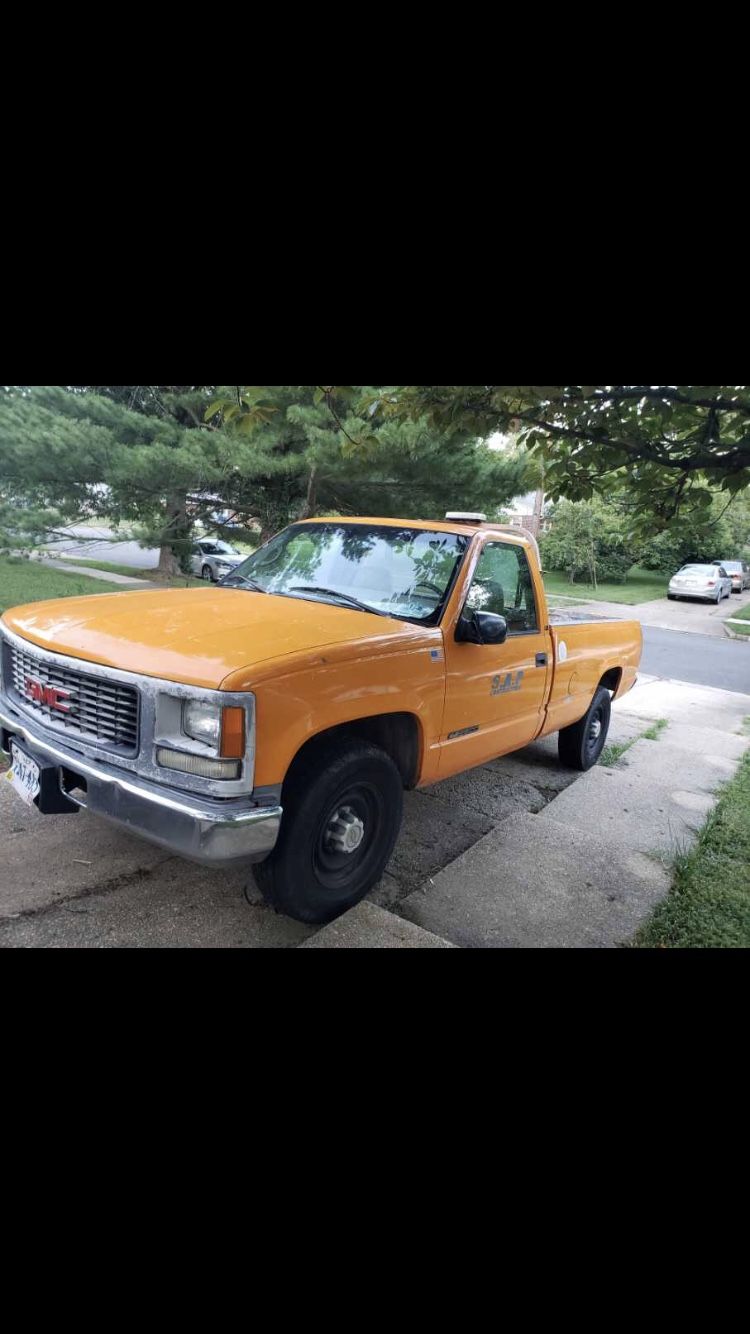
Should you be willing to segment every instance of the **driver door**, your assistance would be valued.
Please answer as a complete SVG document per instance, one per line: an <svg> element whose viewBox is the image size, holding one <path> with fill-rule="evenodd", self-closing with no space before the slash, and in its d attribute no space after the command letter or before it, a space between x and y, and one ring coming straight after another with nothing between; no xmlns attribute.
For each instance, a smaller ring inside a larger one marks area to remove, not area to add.
<svg viewBox="0 0 750 1334"><path fill-rule="evenodd" d="M446 700L441 747L440 778L445 777L529 744L541 729L551 666L551 641L547 629L541 625L529 563L524 548L511 542L486 540L477 561L462 612L483 611L505 616L508 632L504 644L477 644L455 640L455 630L449 630L445 635L446 679Z"/></svg>

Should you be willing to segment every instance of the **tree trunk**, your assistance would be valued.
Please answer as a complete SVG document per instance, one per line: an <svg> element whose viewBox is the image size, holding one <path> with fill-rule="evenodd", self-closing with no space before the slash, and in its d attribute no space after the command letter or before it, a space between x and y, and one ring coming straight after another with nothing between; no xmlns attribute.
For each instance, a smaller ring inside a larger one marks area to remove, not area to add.
<svg viewBox="0 0 750 1334"><path fill-rule="evenodd" d="M167 580L180 575L181 571L179 563L171 547L163 544L160 550L158 569L158 578L161 580Z"/></svg>
<svg viewBox="0 0 750 1334"><path fill-rule="evenodd" d="M316 506L316 491L317 465L313 465L311 469L308 486L305 504L302 516L304 518L309 518L314 517Z"/></svg>
<svg viewBox="0 0 750 1334"><path fill-rule="evenodd" d="M158 579L165 580L182 575L179 559L168 539L170 534L179 537L184 535L186 511L186 497L182 494L173 494L168 499L158 567Z"/></svg>

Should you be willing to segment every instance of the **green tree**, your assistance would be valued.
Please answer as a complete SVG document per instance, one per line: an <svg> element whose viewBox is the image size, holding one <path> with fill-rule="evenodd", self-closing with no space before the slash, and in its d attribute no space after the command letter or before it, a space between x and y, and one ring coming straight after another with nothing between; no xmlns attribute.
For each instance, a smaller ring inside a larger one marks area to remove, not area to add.
<svg viewBox="0 0 750 1334"><path fill-rule="evenodd" d="M614 506L605 504L599 500L577 503L561 500L552 509L548 516L551 521L551 528L541 539L542 560L545 568L567 572L571 583L582 580L596 587L599 581L624 583L634 562L632 550L624 529L624 522Z"/></svg>
<svg viewBox="0 0 750 1334"><path fill-rule="evenodd" d="M4 498L6 530L14 508L24 519L13 531L37 540L59 524L97 515L131 527L144 544L160 546L160 572L166 576L186 567L195 519L215 506L214 492L231 466L218 445L219 432L204 420L205 408L216 391L214 387L168 386L19 387L0 398L0 492Z"/></svg>
<svg viewBox="0 0 750 1334"><path fill-rule="evenodd" d="M730 549L721 553L726 559L750 558L750 488L735 497L732 504L723 512L729 535Z"/></svg>
<svg viewBox="0 0 750 1334"><path fill-rule="evenodd" d="M325 513L441 518L448 508L482 508L492 511L535 484L537 471L525 453L496 451L463 430L431 427L425 419L383 419L376 422L360 405L371 400L374 390L357 387L337 397L334 413L323 391L315 386L278 386L270 388L242 387L212 403L206 413L211 424L222 420L227 437L233 442L234 475L223 491L236 512L249 513L253 508L265 535L291 519Z"/></svg>
<svg viewBox="0 0 750 1334"><path fill-rule="evenodd" d="M436 430L421 420L383 420L376 425L352 409L336 419L315 386L238 391L227 388L179 386L56 386L14 388L0 396L0 542L5 528L8 546L42 540L62 525L93 517L111 521L120 532L160 548L160 570L165 577L187 567L196 520L229 536L215 514L228 513L228 523L260 528L265 537L295 518L325 512L441 517L446 508L496 508L534 483L528 456L494 451L462 431ZM359 389L350 396L361 400L373 391Z"/></svg>
<svg viewBox="0 0 750 1334"><path fill-rule="evenodd" d="M747 501L740 496L727 508L726 498L711 495L710 491L703 504L690 511L684 509L666 530L638 541L635 548L637 563L645 568L671 575L688 561L709 562L715 559L733 559L742 555L743 544L735 539L735 532L743 528L747 537L750 529L742 523L741 514L743 508L747 511ZM735 511L737 506L736 523L728 517Z"/></svg>
<svg viewBox="0 0 750 1334"><path fill-rule="evenodd" d="M701 386L402 386L377 389L364 407L377 417L424 419L434 429L462 430L484 439L496 432L509 432L543 461L546 492L552 499L589 500L594 494L607 495L626 484L633 502L634 520L642 527L664 527L685 507L689 508L706 484L731 496L750 486L750 387ZM341 391L336 387L324 387L324 400L335 415Z"/></svg>

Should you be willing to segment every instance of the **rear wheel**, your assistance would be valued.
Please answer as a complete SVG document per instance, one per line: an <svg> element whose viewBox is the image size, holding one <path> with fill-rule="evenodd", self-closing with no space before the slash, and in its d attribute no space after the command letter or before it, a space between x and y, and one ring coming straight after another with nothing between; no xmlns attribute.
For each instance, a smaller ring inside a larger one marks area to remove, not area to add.
<svg viewBox="0 0 750 1334"><path fill-rule="evenodd" d="M559 731L558 752L561 763L569 767L583 771L587 770L598 761L605 744L611 717L611 699L609 691L603 687L599 687L585 716L578 722Z"/></svg>
<svg viewBox="0 0 750 1334"><path fill-rule="evenodd" d="M400 829L403 803L402 779L394 763L384 751L368 742L353 740L314 747L294 768L285 784L282 796L284 811L278 843L270 857L253 868L256 881L270 905L307 924L328 922L359 902L378 881L390 857Z"/></svg>
<svg viewBox="0 0 750 1334"><path fill-rule="evenodd" d="M678 600L677 595L669 593L668 592L667 598L668 596L668 600Z"/></svg>

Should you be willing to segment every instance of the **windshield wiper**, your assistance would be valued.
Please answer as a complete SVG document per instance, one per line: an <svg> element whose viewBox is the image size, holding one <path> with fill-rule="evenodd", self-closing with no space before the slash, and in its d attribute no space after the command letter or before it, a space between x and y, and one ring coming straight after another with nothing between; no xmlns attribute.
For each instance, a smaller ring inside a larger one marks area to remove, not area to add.
<svg viewBox="0 0 750 1334"><path fill-rule="evenodd" d="M240 580L243 585L246 585L255 591L259 591L265 593L267 590L255 581L247 577L236 573L231 573L220 580L218 586L225 586L230 587L234 586L234 581Z"/></svg>
<svg viewBox="0 0 750 1334"><path fill-rule="evenodd" d="M387 614L361 601L346 593L324 587L303 585L301 586L290 586L289 593L306 592L325 595L336 598L360 610L381 616Z"/></svg>

